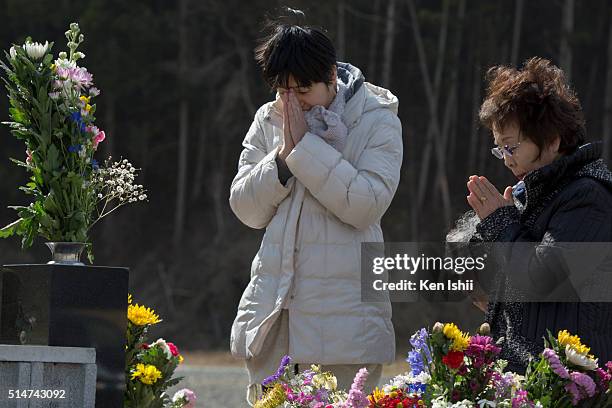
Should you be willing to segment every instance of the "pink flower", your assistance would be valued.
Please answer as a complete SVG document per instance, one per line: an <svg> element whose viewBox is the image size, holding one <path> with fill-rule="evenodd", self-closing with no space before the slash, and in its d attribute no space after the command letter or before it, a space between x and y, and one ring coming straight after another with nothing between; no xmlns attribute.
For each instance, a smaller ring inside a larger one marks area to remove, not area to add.
<svg viewBox="0 0 612 408"><path fill-rule="evenodd" d="M363 389L369 373L366 368L361 368L356 375L348 395L348 398L346 402L345 407L350 408L366 408L370 405L366 395L364 394Z"/></svg>
<svg viewBox="0 0 612 408"><path fill-rule="evenodd" d="M180 401L183 402L182 408L195 408L195 402L197 398L196 394L190 389L185 388L176 392L172 398L172 402L176 402Z"/></svg>
<svg viewBox="0 0 612 408"><path fill-rule="evenodd" d="M179 351L175 344L171 342L167 342L167 344L170 350L172 355L175 357L176 357L179 355Z"/></svg>
<svg viewBox="0 0 612 408"><path fill-rule="evenodd" d="M26 151L27 158L26 159L26 164L31 165L32 165L33 161L32 153L28 148Z"/></svg>
<svg viewBox="0 0 612 408"><path fill-rule="evenodd" d="M94 136L93 141L93 145L94 149L97 149L99 143L105 140L105 133L104 131L100 131Z"/></svg>

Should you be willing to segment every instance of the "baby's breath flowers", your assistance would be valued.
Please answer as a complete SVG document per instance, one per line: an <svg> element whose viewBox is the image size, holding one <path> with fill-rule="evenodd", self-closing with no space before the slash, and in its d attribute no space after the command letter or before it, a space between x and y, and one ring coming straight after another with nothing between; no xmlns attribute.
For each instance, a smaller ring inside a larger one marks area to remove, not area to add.
<svg viewBox="0 0 612 408"><path fill-rule="evenodd" d="M104 165L98 168L94 174L92 183L94 188L97 193L97 201L98 213L91 226L120 207L127 204L143 201L147 200L147 195L143 185L135 184L135 179L138 174L138 170L126 159L113 162L111 157L105 161Z"/></svg>

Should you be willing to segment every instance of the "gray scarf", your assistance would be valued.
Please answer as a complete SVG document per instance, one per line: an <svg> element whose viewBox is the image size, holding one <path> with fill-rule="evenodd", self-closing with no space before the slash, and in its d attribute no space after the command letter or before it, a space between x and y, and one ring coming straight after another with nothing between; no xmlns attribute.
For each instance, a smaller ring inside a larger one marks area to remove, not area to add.
<svg viewBox="0 0 612 408"><path fill-rule="evenodd" d="M319 136L338 151L342 152L345 146L348 130L342 119L346 103L346 94L348 90L348 86L339 80L337 83L337 94L327 110L322 106L318 105L313 107L308 111L304 115L309 131Z"/></svg>

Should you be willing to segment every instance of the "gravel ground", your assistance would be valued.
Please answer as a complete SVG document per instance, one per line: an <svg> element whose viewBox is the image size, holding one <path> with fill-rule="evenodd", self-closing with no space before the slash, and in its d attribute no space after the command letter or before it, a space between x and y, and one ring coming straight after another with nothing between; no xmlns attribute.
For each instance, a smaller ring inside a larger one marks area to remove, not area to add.
<svg viewBox="0 0 612 408"><path fill-rule="evenodd" d="M244 368L236 366L209 366L181 365L176 369L175 376L183 376L184 378L178 386L169 390L169 395L173 395L175 391L181 388L189 388L196 392L199 398L196 407L201 408L247 408L249 407L245 400L247 382L248 378ZM382 383L386 383L390 378L383 375Z"/></svg>

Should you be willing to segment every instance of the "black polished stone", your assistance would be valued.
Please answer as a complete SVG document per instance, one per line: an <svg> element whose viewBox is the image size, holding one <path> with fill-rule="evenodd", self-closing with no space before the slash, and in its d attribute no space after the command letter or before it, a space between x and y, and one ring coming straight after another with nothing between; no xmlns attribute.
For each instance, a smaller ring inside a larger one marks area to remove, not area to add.
<svg viewBox="0 0 612 408"><path fill-rule="evenodd" d="M119 408L123 406L123 396L125 389L125 335L127 324L128 269L115 267L33 264L29 265L7 265L0 267L0 343L80 347L92 347L96 349L97 376L96 408Z"/></svg>

